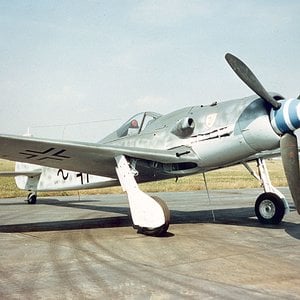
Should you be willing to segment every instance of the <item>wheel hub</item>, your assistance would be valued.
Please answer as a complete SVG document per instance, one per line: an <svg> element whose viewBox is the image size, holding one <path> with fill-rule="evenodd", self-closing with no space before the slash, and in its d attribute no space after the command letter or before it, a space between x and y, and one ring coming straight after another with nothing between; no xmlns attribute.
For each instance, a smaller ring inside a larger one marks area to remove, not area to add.
<svg viewBox="0 0 300 300"><path fill-rule="evenodd" d="M267 199L262 201L259 207L260 214L266 219L271 219L275 214L276 209L274 203L271 201Z"/></svg>

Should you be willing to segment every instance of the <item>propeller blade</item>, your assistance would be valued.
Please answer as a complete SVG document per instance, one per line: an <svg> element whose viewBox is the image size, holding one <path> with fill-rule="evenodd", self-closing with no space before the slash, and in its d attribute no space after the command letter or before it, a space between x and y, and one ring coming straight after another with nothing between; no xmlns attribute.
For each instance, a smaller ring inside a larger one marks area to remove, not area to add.
<svg viewBox="0 0 300 300"><path fill-rule="evenodd" d="M233 70L243 82L259 96L263 99L271 104L274 109L278 109L279 108L281 104L274 99L270 95L265 89L253 73L240 59L229 53L225 54L225 58Z"/></svg>
<svg viewBox="0 0 300 300"><path fill-rule="evenodd" d="M297 210L300 215L300 182L299 159L297 137L293 134L287 133L282 136L280 142L280 146L283 166L291 194Z"/></svg>

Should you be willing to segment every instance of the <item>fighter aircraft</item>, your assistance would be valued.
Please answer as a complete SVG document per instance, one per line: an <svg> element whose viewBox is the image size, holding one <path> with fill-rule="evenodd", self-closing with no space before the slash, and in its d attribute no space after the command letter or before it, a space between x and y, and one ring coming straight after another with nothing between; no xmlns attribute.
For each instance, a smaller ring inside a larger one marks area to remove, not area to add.
<svg viewBox="0 0 300 300"><path fill-rule="evenodd" d="M289 208L284 196L271 184L264 159L276 155L281 155L285 173L291 194L297 210L300 214L300 184L299 163L297 139L294 131L300 127L300 99L286 99L280 94L267 91L247 66L234 55L227 53L224 58L239 77L255 94L249 97L217 103L183 108L165 115L151 112L142 112L132 117L118 129L97 143L88 143L45 139L26 136L0 135L0 158L21 162L16 165L16 172L1 174L18 176L17 183L19 187L30 191L27 203L35 203L37 191L44 190L72 189L111 186L121 184L128 197L133 226L140 233L148 235L162 235L169 229L170 213L166 203L156 197L150 197L139 188L138 183L184 176L205 172L242 163L262 184L264 191L257 199L255 205L256 216L261 223L279 224ZM249 166L249 161L258 161L258 176Z"/></svg>

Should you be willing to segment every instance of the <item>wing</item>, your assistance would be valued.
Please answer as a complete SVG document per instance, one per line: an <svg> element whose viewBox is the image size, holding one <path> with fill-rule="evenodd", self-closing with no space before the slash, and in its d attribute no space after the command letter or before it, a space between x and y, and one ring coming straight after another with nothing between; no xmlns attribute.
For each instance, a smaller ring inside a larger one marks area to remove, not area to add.
<svg viewBox="0 0 300 300"><path fill-rule="evenodd" d="M281 152L279 148L278 149L272 150L268 150L260 152L257 153L248 157L247 159L243 160L244 162L248 161L252 161L257 159L258 158L262 158L267 159L272 158L281 157ZM298 148L299 156L300 154L300 148Z"/></svg>
<svg viewBox="0 0 300 300"><path fill-rule="evenodd" d="M189 148L184 146L168 150L134 148L119 146L94 143L89 143L62 141L36 138L10 135L0 135L0 158L16 161L63 169L113 178L117 178L115 170L116 163L114 157L122 154L129 157L142 159L164 163L197 162L197 155Z"/></svg>
<svg viewBox="0 0 300 300"><path fill-rule="evenodd" d="M252 161L257 159L260 158L266 159L280 157L281 155L279 147L278 149L272 150L268 150L256 153L256 154L250 156L245 160L242 161Z"/></svg>

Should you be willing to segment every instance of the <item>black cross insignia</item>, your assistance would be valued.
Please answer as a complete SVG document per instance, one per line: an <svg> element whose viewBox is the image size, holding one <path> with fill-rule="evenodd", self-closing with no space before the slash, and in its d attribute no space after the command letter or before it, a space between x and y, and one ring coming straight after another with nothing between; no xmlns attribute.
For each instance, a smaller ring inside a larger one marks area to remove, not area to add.
<svg viewBox="0 0 300 300"><path fill-rule="evenodd" d="M50 159L51 160L56 160L61 161L70 157L65 155L61 155L66 151L65 149L59 150L58 150L55 148L50 148L44 151L40 151L32 150L28 149L23 152L19 152L19 154L21 154L27 156L26 159L35 159L39 161Z"/></svg>

